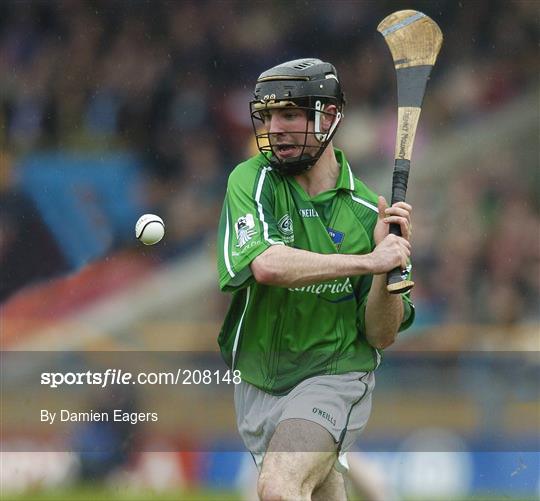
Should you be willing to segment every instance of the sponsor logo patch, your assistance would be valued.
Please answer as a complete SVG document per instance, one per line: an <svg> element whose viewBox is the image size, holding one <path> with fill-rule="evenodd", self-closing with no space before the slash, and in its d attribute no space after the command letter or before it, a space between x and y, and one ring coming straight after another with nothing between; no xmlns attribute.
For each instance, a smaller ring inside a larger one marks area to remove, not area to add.
<svg viewBox="0 0 540 501"><path fill-rule="evenodd" d="M304 292L318 295L320 297L323 295L341 295L346 294L346 298L353 297L353 286L348 276L344 279L336 279L332 281L295 288L289 288L288 290L295 292Z"/></svg>
<svg viewBox="0 0 540 501"><path fill-rule="evenodd" d="M253 236L256 232L254 218L252 214L249 213L244 216L239 217L235 225L235 230L238 243L237 242L237 247L241 248L245 246L248 241L250 241Z"/></svg>

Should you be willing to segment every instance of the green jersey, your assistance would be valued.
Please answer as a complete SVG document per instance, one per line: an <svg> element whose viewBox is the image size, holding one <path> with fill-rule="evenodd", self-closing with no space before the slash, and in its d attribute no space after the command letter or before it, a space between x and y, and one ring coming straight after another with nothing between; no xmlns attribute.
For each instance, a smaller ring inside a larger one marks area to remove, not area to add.
<svg viewBox="0 0 540 501"><path fill-rule="evenodd" d="M251 273L250 262L272 245L285 245L322 254L366 254L374 249L373 231L377 220L377 196L354 176L343 153L335 148L335 154L341 169L335 188L312 197L306 194L294 177L281 175L272 168L263 154L259 154L238 165L230 174L218 232L218 267L220 288L234 294L218 340L222 354L229 367L239 369L244 380L269 393L282 395L307 377L324 374L338 374L353 371L372 371L379 365L382 353L370 346L365 337L365 311L372 275L353 276L297 288L269 286L257 283ZM400 329L408 327L413 321L414 309L408 295L404 294L404 319Z"/></svg>

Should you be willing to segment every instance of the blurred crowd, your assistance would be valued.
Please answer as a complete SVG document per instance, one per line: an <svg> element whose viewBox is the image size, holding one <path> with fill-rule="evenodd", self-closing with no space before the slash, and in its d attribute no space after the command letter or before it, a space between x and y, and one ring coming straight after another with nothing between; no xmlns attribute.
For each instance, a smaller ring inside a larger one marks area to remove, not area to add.
<svg viewBox="0 0 540 501"><path fill-rule="evenodd" d="M24 212L34 213L17 186L17 163L28 154L40 150L99 151L131 150L141 158L149 180L147 190L148 201L168 223L168 237L180 242L215 230L229 170L254 151L248 105L256 76L267 68L288 59L313 56L334 62L341 76L347 99L345 124L334 142L344 148L356 173L362 177L392 160L395 131L395 76L386 45L374 29L385 15L404 6L399 1L306 1L278 0L267 2L206 0L180 1L106 0L36 2L11 0L0 5L0 193L0 258L3 268L17 238L29 234ZM452 177L447 187L447 208L426 221L415 251L415 278L421 285L418 294L436 322L515 322L538 317L539 270L537 170L537 143L525 160L512 149L492 153ZM430 85L417 146L438 134L472 123L538 86L538 2L491 0L468 2L438 0L410 3L439 22L446 40ZM26 273L15 285L44 274L44 269ZM53 263L59 251L45 239Z"/></svg>

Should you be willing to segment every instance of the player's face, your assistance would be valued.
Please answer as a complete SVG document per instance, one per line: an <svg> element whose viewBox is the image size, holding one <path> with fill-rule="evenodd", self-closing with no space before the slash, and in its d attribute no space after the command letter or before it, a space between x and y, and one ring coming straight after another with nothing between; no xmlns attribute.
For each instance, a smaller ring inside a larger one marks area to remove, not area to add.
<svg viewBox="0 0 540 501"><path fill-rule="evenodd" d="M293 158L304 154L313 155L318 151L319 145L313 134L314 129L314 125L313 121L308 121L307 113L305 110L292 107L284 108L271 109L265 112L263 116L264 120L264 126L269 135L269 140L275 155L282 160Z"/></svg>

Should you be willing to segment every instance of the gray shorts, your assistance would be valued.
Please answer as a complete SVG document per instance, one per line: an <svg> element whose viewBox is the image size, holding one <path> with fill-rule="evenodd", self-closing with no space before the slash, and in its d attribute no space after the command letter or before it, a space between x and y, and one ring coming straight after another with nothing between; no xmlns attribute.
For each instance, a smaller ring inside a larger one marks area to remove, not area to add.
<svg viewBox="0 0 540 501"><path fill-rule="evenodd" d="M251 453L259 470L272 437L278 424L287 419L303 419L317 423L327 430L333 437L339 452L336 468L341 471L347 468L345 453L352 446L367 424L371 410L371 394L375 385L375 378L373 372L353 372L345 374L317 376L304 380L284 396L275 396L267 393L244 381L236 385L234 397L238 429L246 447Z"/></svg>

